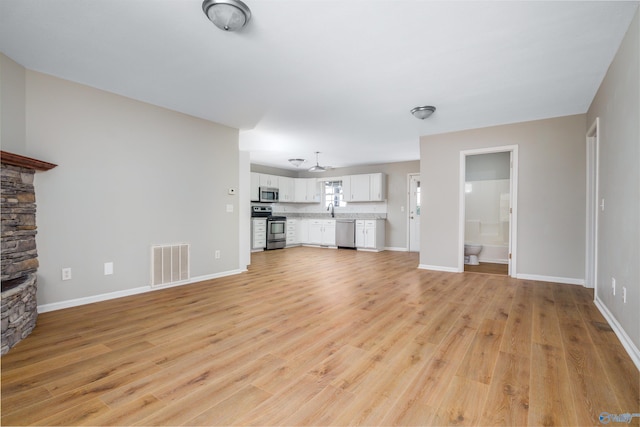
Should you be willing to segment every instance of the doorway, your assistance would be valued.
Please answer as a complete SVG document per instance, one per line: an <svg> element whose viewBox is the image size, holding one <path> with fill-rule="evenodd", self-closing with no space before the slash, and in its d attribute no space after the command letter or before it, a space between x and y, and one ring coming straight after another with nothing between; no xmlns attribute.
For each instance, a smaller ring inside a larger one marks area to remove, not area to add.
<svg viewBox="0 0 640 427"><path fill-rule="evenodd" d="M458 272L469 271L503 274L516 278L516 223L518 154L517 145L460 151L459 248ZM472 252L465 256L465 243L476 248L476 255Z"/></svg>
<svg viewBox="0 0 640 427"><path fill-rule="evenodd" d="M415 173L408 175L408 199L409 212L408 219L408 251L413 252L420 252L420 219L421 199L420 174Z"/></svg>
<svg viewBox="0 0 640 427"><path fill-rule="evenodd" d="M598 199L599 201L598 188L599 158L599 118L596 118L586 135L587 174L586 179L587 183L586 194L586 234L585 287L595 289L594 295L597 295L597 263L598 255L597 251L598 235Z"/></svg>

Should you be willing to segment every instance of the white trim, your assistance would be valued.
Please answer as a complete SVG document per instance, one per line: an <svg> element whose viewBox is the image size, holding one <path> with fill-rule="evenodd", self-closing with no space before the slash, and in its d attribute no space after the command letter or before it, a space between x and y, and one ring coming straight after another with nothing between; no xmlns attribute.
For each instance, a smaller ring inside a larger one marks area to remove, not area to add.
<svg viewBox="0 0 640 427"><path fill-rule="evenodd" d="M640 370L640 351L627 334L617 320L602 301L595 295L594 303L610 326L631 358L638 370Z"/></svg>
<svg viewBox="0 0 640 427"><path fill-rule="evenodd" d="M393 251L407 252L410 250L406 247L385 247L384 250Z"/></svg>
<svg viewBox="0 0 640 427"><path fill-rule="evenodd" d="M585 262L585 287L594 288L594 293L597 294L598 252L598 229L599 209L598 205L599 197L599 117L597 117L589 129L586 135L586 227Z"/></svg>
<svg viewBox="0 0 640 427"><path fill-rule="evenodd" d="M238 269L202 276L194 277L188 280L165 285L139 287L130 289L101 294L58 302L54 303L39 305L37 309L38 313L42 313L94 303L154 291L167 288L186 285L204 281L242 273L247 270Z"/></svg>
<svg viewBox="0 0 640 427"><path fill-rule="evenodd" d="M406 220L407 220L406 227L406 242L407 246L406 251L410 251L411 245L411 229L410 225L411 217L411 181L412 177L417 176L421 180L421 176L420 172L411 172L407 174L407 201L406 208L407 206L406 213L407 213ZM420 248L416 252L420 253Z"/></svg>
<svg viewBox="0 0 640 427"><path fill-rule="evenodd" d="M518 145L510 145L506 146L490 147L476 149L464 150L460 150L459 182L459 204L458 257L458 268L455 272L464 272L464 266L465 206L465 194L466 156L471 155L486 154L502 152L511 152L511 158L510 178L511 212L509 238L509 253L511 253L511 261L509 264L509 275L514 278L518 278L517 271L517 205L518 174Z"/></svg>
<svg viewBox="0 0 640 427"><path fill-rule="evenodd" d="M455 267L437 266L433 265L419 264L418 267L420 269L428 270L446 272L457 273L461 272Z"/></svg>
<svg viewBox="0 0 640 427"><path fill-rule="evenodd" d="M574 278L559 277L538 275L530 274L519 274L515 277L518 279L527 280L541 281L546 282L560 283L565 284L580 285L584 286L584 279Z"/></svg>

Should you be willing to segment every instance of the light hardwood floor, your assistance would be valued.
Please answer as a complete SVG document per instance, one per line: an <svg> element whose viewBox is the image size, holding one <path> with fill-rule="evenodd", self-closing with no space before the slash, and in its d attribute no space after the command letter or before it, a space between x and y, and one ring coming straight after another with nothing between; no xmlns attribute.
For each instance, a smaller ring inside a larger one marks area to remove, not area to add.
<svg viewBox="0 0 640 427"><path fill-rule="evenodd" d="M640 412L639 373L592 301L592 291L577 286L518 280L486 274L432 272L417 269L418 254L394 252L375 253L311 248L297 248L254 254L249 273L43 314L33 334L2 358L2 425L522 425L598 425L599 413Z"/></svg>
<svg viewBox="0 0 640 427"><path fill-rule="evenodd" d="M467 272L494 274L508 275L508 264L487 263L483 262L478 265L472 265L464 264L464 271Z"/></svg>

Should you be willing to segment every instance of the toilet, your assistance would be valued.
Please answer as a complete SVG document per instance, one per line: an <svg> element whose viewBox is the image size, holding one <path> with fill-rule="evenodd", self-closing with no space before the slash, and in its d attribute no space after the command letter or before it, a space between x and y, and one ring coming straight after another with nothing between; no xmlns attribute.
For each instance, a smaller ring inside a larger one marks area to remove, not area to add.
<svg viewBox="0 0 640 427"><path fill-rule="evenodd" d="M478 244L464 244L464 260L465 264L472 265L479 265L478 256L482 249L482 245Z"/></svg>

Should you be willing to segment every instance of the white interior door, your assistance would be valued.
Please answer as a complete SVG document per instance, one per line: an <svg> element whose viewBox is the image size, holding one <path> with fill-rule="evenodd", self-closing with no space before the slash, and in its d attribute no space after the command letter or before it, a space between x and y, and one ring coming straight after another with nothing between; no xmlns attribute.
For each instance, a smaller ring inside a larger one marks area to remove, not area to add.
<svg viewBox="0 0 640 427"><path fill-rule="evenodd" d="M408 250L412 252L420 252L420 213L421 203L420 180L420 174L409 174L409 205L408 234L409 238L408 239L409 245Z"/></svg>

